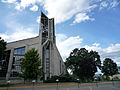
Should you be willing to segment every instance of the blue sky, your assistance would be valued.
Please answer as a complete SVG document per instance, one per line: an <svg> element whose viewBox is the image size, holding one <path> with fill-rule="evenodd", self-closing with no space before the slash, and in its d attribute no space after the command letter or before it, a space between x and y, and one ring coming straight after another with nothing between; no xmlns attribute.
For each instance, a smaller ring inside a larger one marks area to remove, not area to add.
<svg viewBox="0 0 120 90"><path fill-rule="evenodd" d="M67 56L68 57L70 52L75 48L80 48L84 47L89 50L94 50L98 51L101 56L101 61L105 58L109 58L113 59L120 67L120 0L0 0L0 36L8 42L33 37L38 35L39 31L39 26L40 12L42 11L50 18L54 17L55 19L55 28L56 32L57 44L59 50L64 60Z"/></svg>

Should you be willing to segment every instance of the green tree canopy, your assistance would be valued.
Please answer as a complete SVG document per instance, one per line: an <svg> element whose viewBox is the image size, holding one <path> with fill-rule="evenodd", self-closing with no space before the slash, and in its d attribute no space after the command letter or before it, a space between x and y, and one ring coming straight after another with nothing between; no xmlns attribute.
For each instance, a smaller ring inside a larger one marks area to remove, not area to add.
<svg viewBox="0 0 120 90"><path fill-rule="evenodd" d="M96 71L97 73L97 67L101 68L101 64L100 57L98 53L99 52L94 51L90 51L90 52L84 48L79 49L77 48L75 49L71 52L69 57L67 58L65 63L68 70L69 68L73 73L74 74L78 76L79 78L83 80L92 78L94 75Z"/></svg>
<svg viewBox="0 0 120 90"><path fill-rule="evenodd" d="M0 60L4 58L3 57L5 53L6 45L7 44L3 39L2 40L0 36Z"/></svg>
<svg viewBox="0 0 120 90"><path fill-rule="evenodd" d="M108 58L107 58L103 61L102 72L103 73L105 74L103 75L110 75L111 76L118 73L118 70L117 65L112 59Z"/></svg>
<svg viewBox="0 0 120 90"><path fill-rule="evenodd" d="M118 66L118 72L120 75L120 66Z"/></svg>
<svg viewBox="0 0 120 90"><path fill-rule="evenodd" d="M24 56L25 57L21 59L21 65L22 73L22 77L25 79L37 79L37 76L40 75L41 75L41 68L40 70L41 63L37 49L36 51L35 48L32 48L32 49L26 52Z"/></svg>

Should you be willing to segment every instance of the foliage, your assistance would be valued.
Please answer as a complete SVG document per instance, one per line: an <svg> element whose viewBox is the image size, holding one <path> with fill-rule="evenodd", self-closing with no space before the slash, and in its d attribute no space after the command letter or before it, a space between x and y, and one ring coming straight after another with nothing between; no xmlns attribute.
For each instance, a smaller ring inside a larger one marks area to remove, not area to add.
<svg viewBox="0 0 120 90"><path fill-rule="evenodd" d="M13 86L15 84L0 84L0 87L4 87Z"/></svg>
<svg viewBox="0 0 120 90"><path fill-rule="evenodd" d="M114 78L113 76L113 80L120 80L118 77L119 76L115 76Z"/></svg>
<svg viewBox="0 0 120 90"><path fill-rule="evenodd" d="M120 66L118 66L118 72L120 75Z"/></svg>
<svg viewBox="0 0 120 90"><path fill-rule="evenodd" d="M118 73L118 71L117 64L114 62L112 62L114 61L109 58L107 58L103 61L102 72L103 73L105 74L103 75L107 75L111 76Z"/></svg>
<svg viewBox="0 0 120 90"><path fill-rule="evenodd" d="M24 56L25 57L21 59L21 63L20 66L21 64L22 74L20 76L24 78L25 80L28 79L37 79L37 76L40 75L41 75L41 69L39 68L41 65L41 63L37 49L36 51L35 48L32 48L32 49L26 52Z"/></svg>
<svg viewBox="0 0 120 90"><path fill-rule="evenodd" d="M7 44L3 39L2 40L0 36L0 60L3 59L4 53L6 52L4 52L6 48L6 44Z"/></svg>
<svg viewBox="0 0 120 90"><path fill-rule="evenodd" d="M98 80L96 81L101 81L103 79L102 74L95 74L94 77L94 81L95 81ZM95 79L95 78L96 78L97 79Z"/></svg>
<svg viewBox="0 0 120 90"><path fill-rule="evenodd" d="M102 78L104 81L110 81L110 77L107 75L103 75Z"/></svg>
<svg viewBox="0 0 120 90"><path fill-rule="evenodd" d="M76 81L77 77L78 76L66 74L62 74L58 76L56 76L56 75L51 77L51 78L43 82L50 83L55 83L57 78L58 80L59 78L59 82L72 82Z"/></svg>
<svg viewBox="0 0 120 90"><path fill-rule="evenodd" d="M98 53L99 52L93 51L87 52L89 51L84 48L79 49L77 48L73 50L70 54L70 55L66 60L65 64L68 70L69 68L75 76L76 75L82 80L87 80L85 79L89 80L93 78L92 77L96 74L94 73L97 72L97 68L98 66L101 70L101 64L100 57Z"/></svg>

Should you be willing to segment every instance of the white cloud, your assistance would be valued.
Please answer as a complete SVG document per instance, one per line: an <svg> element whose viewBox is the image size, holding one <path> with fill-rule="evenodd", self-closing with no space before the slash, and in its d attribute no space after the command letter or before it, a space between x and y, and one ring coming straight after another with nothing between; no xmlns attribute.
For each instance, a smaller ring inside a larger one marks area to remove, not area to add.
<svg viewBox="0 0 120 90"><path fill-rule="evenodd" d="M87 13L81 13L77 14L74 21L73 20L74 25L75 23L79 23L83 21L89 20L93 21L94 19L95 18L91 18L87 15L85 14Z"/></svg>
<svg viewBox="0 0 120 90"><path fill-rule="evenodd" d="M28 8L28 6L33 4L33 6L36 2L36 0L21 0L21 2L16 6L19 6L25 9L27 6Z"/></svg>
<svg viewBox="0 0 120 90"><path fill-rule="evenodd" d="M93 43L93 45L91 46L87 45L83 46L81 45L83 40L83 39L79 37L81 36L76 36L72 37L74 36L68 37L66 35L62 34L57 34L56 36L57 42L57 46L61 54L61 57L62 55L64 62L65 60L69 55L72 50L76 48L81 48L83 47L90 51L91 50L93 50L99 52L99 53L101 57L102 62L105 58L111 58L113 60L120 66L120 46L119 42L118 44L113 44L105 48L102 48L99 43Z"/></svg>
<svg viewBox="0 0 120 90"><path fill-rule="evenodd" d="M37 36L38 34L35 33L35 29L33 25L25 26L17 22L15 18L15 15L10 15L5 19L9 20L3 24L5 24L7 29L6 29L5 33L0 33L0 36L8 42L19 40L20 40L33 37Z"/></svg>
<svg viewBox="0 0 120 90"><path fill-rule="evenodd" d="M93 0L75 0L77 1L71 0L22 0L19 2L14 3L16 4L16 7L14 7L18 10L22 10L30 6L34 6L35 4L39 4L44 7L42 8L48 12L48 15L50 18L53 17L56 19L56 21L55 19L56 23L60 23L70 19L71 18L76 14L82 12L88 12L92 10L93 7L94 9L96 5L92 3L97 1Z"/></svg>
<svg viewBox="0 0 120 90"><path fill-rule="evenodd" d="M120 1L118 0L112 0L112 2L110 4L111 8L115 7L120 4Z"/></svg>
<svg viewBox="0 0 120 90"><path fill-rule="evenodd" d="M55 17L56 21L56 23L58 23L66 21L73 17L74 15L80 12L87 12L91 10L91 9L95 7L92 7L96 5L95 4L89 5L91 4L93 0L89 1L91 0L75 0L77 1L71 0L55 0L57 1L51 0L45 0L44 4L44 8L47 12L48 10L48 16L51 17Z"/></svg>
<svg viewBox="0 0 120 90"><path fill-rule="evenodd" d="M11 34L8 33L4 34L1 33L0 35L4 40L8 42L20 40L33 37L37 36L37 34L35 34L31 28L23 28L23 30L22 28L20 32L20 30Z"/></svg>
<svg viewBox="0 0 120 90"><path fill-rule="evenodd" d="M38 11L38 7L39 6L35 5L29 9L32 11Z"/></svg>
<svg viewBox="0 0 120 90"><path fill-rule="evenodd" d="M94 43L92 44L97 47L101 44L98 43Z"/></svg>
<svg viewBox="0 0 120 90"><path fill-rule="evenodd" d="M120 51L120 44L114 44L116 45L113 44L111 45L106 49L107 51L107 53L116 52Z"/></svg>
<svg viewBox="0 0 120 90"><path fill-rule="evenodd" d="M106 7L112 7L110 8L117 6L120 2L119 0L104 0L106 1L98 0L74 0L76 1L72 0L20 0L20 2L17 1L15 4L16 6L15 8L18 10L24 10L26 8L35 7L30 9L30 10L35 11L37 11L37 6L33 6L37 4L38 5L44 7L42 8L48 12L48 16L53 18L54 16L55 20L55 23L59 23L64 22L70 19L75 16L76 17L74 21L73 22L79 23L86 20L90 20L93 21L94 19L95 18L90 18L92 10L93 10L97 7L99 7L99 9L102 9ZM14 1L14 2L17 0L1 0L3 1L7 1L9 3ZM80 17L81 14L81 18L76 18L79 17Z"/></svg>
<svg viewBox="0 0 120 90"><path fill-rule="evenodd" d="M57 34L56 39L57 37L57 46L60 52L62 57L63 57L63 60L65 60L69 55L71 51L75 48L80 48L81 46L82 41L83 39L78 36L72 37L67 37L66 35L62 34Z"/></svg>
<svg viewBox="0 0 120 90"><path fill-rule="evenodd" d="M106 1L104 1L100 3L100 8L98 9L102 10L102 9L107 7L108 6L108 2Z"/></svg>
<svg viewBox="0 0 120 90"><path fill-rule="evenodd" d="M84 47L89 50L94 50L98 52L99 52L100 55L102 60L106 58L110 58L114 60L116 62L118 62L116 63L120 66L119 62L120 64L120 44L113 44L109 46L106 48L101 48L99 44L98 45L94 44L92 45L94 46L90 46L86 45Z"/></svg>
<svg viewBox="0 0 120 90"><path fill-rule="evenodd" d="M15 0L1 0L1 2L8 3L15 3L17 1Z"/></svg>
<svg viewBox="0 0 120 90"><path fill-rule="evenodd" d="M37 3L42 4L43 0L21 0L20 4L19 2L17 2L16 7L17 11L18 10L24 9L30 6L33 6ZM36 7L35 6L35 8L36 8Z"/></svg>
<svg viewBox="0 0 120 90"><path fill-rule="evenodd" d="M38 16L36 20L37 23L40 23L40 20L41 16Z"/></svg>
<svg viewBox="0 0 120 90"><path fill-rule="evenodd" d="M120 1L118 0L104 0L106 1L102 1L100 4L99 10L100 9L101 10L105 8L109 8L107 9L113 8L119 5L120 3Z"/></svg>

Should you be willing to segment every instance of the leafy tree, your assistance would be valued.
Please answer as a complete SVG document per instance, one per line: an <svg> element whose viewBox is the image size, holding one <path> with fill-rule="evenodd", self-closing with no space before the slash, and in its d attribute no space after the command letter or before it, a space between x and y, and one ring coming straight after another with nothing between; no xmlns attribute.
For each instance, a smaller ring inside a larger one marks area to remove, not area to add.
<svg viewBox="0 0 120 90"><path fill-rule="evenodd" d="M68 70L69 69L71 70L73 74L77 75L80 79L85 80L91 79L94 75L96 71L97 73L97 67L101 68L101 64L100 57L98 53L99 52L93 51L87 52L89 51L84 48L79 49L77 48L75 49L71 52L69 57L67 58L65 63Z"/></svg>
<svg viewBox="0 0 120 90"><path fill-rule="evenodd" d="M22 75L21 75L25 80L27 79L31 80L29 79L37 79L38 75L41 75L41 69L39 68L41 65L41 63L37 49L36 51L35 48L32 48L32 49L26 52L24 56L25 57L21 59L21 63Z"/></svg>
<svg viewBox="0 0 120 90"><path fill-rule="evenodd" d="M120 66L118 66L118 72L120 75Z"/></svg>
<svg viewBox="0 0 120 90"><path fill-rule="evenodd" d="M0 36L0 77L5 77L6 73L6 68L7 62L5 60L5 54L6 44L7 44L3 39L2 40Z"/></svg>
<svg viewBox="0 0 120 90"><path fill-rule="evenodd" d="M112 59L108 58L107 58L103 61L102 72L103 73L105 74L103 75L111 76L119 72L118 71L117 65Z"/></svg>
<svg viewBox="0 0 120 90"><path fill-rule="evenodd" d="M0 60L4 58L3 57L5 53L6 52L4 52L6 48L6 44L7 44L3 39L2 40L0 36Z"/></svg>

